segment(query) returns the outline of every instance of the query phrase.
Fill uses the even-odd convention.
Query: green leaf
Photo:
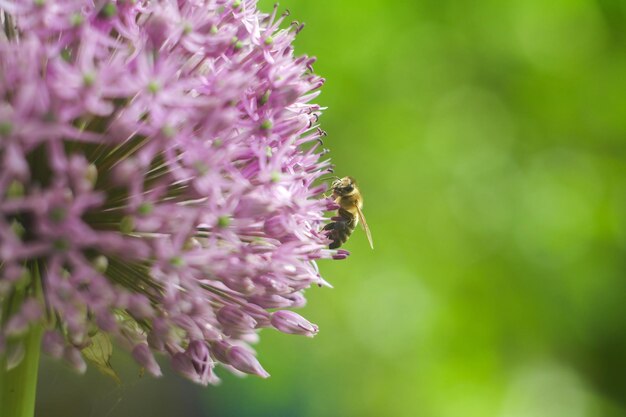
[[[96,366],[99,371],[115,380],[117,384],[121,384],[121,380],[111,365],[110,360],[113,350],[112,344],[108,335],[98,331],[91,339],[91,344],[82,350],[81,352],[86,359]]]

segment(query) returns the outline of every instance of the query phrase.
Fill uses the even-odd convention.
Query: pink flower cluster
[[[272,327],[286,333],[314,336],[318,327],[288,309],[304,305],[303,290],[313,284],[324,285],[314,260],[322,258],[344,258],[345,252],[327,250],[328,240],[320,231],[332,203],[321,197],[324,187],[313,183],[330,168],[320,148],[322,132],[317,125],[320,107],[312,103],[324,81],[312,73],[312,57],[294,57],[292,42],[300,26],[278,27],[285,16],[259,13],[255,0],[0,0],[4,30],[0,45],[0,298],[4,304],[21,297],[21,305],[2,317],[0,349],[4,349],[32,323],[45,323],[44,347],[52,356],[63,357],[81,371],[86,365],[81,352],[103,333],[131,351],[133,356],[152,376],[162,374],[153,353],[169,355],[173,368],[201,385],[218,381],[213,369],[218,363],[234,371],[267,376],[251,349],[259,328]]]

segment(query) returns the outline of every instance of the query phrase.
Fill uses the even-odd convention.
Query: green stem
[[[4,354],[0,360],[0,416],[5,417],[33,417],[34,413],[41,340],[43,331],[42,325],[32,325],[29,329],[28,333],[23,337],[22,342],[24,343],[25,353],[24,357],[17,367],[7,371],[6,357]]]
[[[44,329],[43,323],[31,323],[26,333],[18,338],[10,338],[6,341],[5,352],[0,354],[0,417],[33,417],[34,413],[41,342]],[[25,288],[16,288],[11,296],[2,300],[2,309],[0,325],[5,325],[9,317],[18,311],[25,298],[29,295],[41,296],[41,287],[39,266],[36,262],[31,269],[31,281]],[[18,349],[23,348],[24,356],[19,364],[11,369],[7,369],[9,360],[7,352]]]

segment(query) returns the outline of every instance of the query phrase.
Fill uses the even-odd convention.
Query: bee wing
[[[373,240],[368,226],[364,215],[361,209],[356,204],[356,206],[358,213],[358,217],[361,224],[365,232],[371,248],[373,249],[374,248],[373,244]]]

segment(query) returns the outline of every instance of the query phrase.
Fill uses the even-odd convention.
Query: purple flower
[[[14,348],[13,341],[35,323],[45,325],[44,349],[54,357],[63,357],[82,373],[86,368],[84,357],[105,368],[109,357],[97,357],[98,348],[112,338],[131,351],[136,361],[155,377],[162,374],[153,354],[168,355],[176,371],[201,384],[218,382],[213,369],[219,363],[232,370],[268,377],[250,348],[260,328],[273,327],[286,333],[314,336],[318,328],[293,312],[282,310],[304,305],[303,291],[313,284],[328,285],[319,275],[316,259],[344,259],[348,252],[327,250],[328,240],[320,231],[331,203],[322,196],[324,187],[315,182],[331,168],[320,147],[323,131],[316,125],[321,108],[313,103],[324,80],[312,73],[313,58],[294,56],[292,42],[299,27],[280,28],[283,16],[259,13],[255,0],[150,1],[0,0],[6,35],[0,38],[0,300],[21,300],[21,307],[2,320],[0,349]]]

